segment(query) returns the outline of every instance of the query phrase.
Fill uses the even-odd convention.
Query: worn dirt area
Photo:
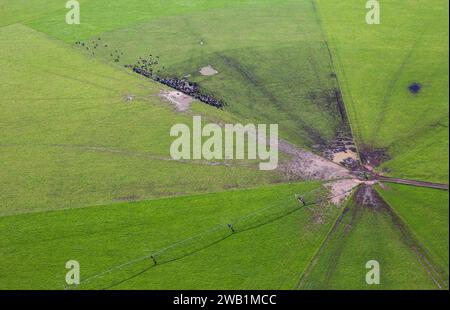
[[[345,151],[344,151],[336,153],[333,154],[333,162],[337,163],[339,164],[344,162],[349,158],[355,161],[359,160],[358,159],[358,155],[357,153],[352,151],[347,150]]]
[[[390,159],[389,155],[385,149],[375,149],[369,146],[365,145],[363,145],[360,149],[360,154],[362,163],[367,166],[376,167],[380,166],[382,163]]]
[[[277,169],[279,171],[285,176],[287,180],[323,180],[327,181],[339,179],[353,179],[354,177],[348,169],[309,151],[304,150],[286,141],[280,139],[276,140],[272,139],[267,139],[266,137],[258,135],[254,132],[245,131],[240,131],[240,133],[244,133],[253,138],[259,142],[266,138],[266,144],[273,148],[277,141],[278,142],[278,152],[287,154],[290,158],[286,160],[279,162]]]
[[[218,74],[219,72],[210,65],[207,66],[202,68],[201,67],[200,74],[202,74],[204,76],[212,76]]]
[[[352,179],[353,177],[349,171],[343,167],[326,159],[311,152],[303,150],[287,142],[280,140],[279,143],[279,151],[283,152],[291,156],[290,160],[279,163],[278,168],[282,173],[284,173],[289,180],[325,180],[348,179]]]
[[[360,161],[358,153],[357,148],[353,139],[349,134],[340,133],[336,137],[332,142],[324,146],[318,146],[318,148],[322,150],[322,153],[324,157],[336,163],[344,166],[350,169],[355,169],[360,165]]]
[[[333,204],[338,205],[339,205],[348,198],[351,194],[353,189],[357,186],[363,182],[357,179],[342,179],[340,180],[339,180],[327,183],[324,186],[328,188],[330,192],[330,200]]]
[[[358,190],[356,193],[356,202],[361,206],[367,207],[376,211],[386,211],[389,207],[380,196],[373,187],[373,183],[369,182],[365,182]]]
[[[182,112],[188,111],[190,107],[194,99],[194,98],[183,93],[179,91],[161,91],[159,95],[163,98],[168,101],[174,105],[177,111]]]

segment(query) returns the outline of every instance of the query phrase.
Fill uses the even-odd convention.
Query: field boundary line
[[[425,246],[418,240],[417,236],[407,223],[395,210],[383,197],[379,192],[375,189],[383,203],[387,206],[389,215],[394,227],[405,240],[401,240],[415,256],[419,263],[434,283],[439,289],[448,289],[448,275],[446,271],[442,270],[440,264],[436,264],[434,261],[433,256],[426,246]],[[409,240],[411,244],[407,244]],[[397,221],[398,225],[395,225]]]
[[[418,46],[425,32],[425,27],[418,37],[418,39],[414,42],[401,62],[400,65],[388,83],[387,89],[383,97],[383,101],[381,103],[381,108],[374,126],[372,130],[371,139],[371,144],[374,145],[380,132],[380,129],[384,126],[380,125],[385,121],[385,115],[389,108],[389,104],[393,95],[394,90],[411,57]]]
[[[336,75],[336,81],[340,91],[342,99],[349,128],[357,150],[358,157],[361,157],[360,154],[358,139],[362,142],[362,138],[355,135],[355,131],[353,127],[353,124],[348,112],[348,106],[346,103],[345,93],[341,84],[340,79],[337,75],[341,72],[346,85],[349,92],[350,92],[350,88],[347,86],[348,82],[345,76],[344,69],[342,65],[336,65],[335,61],[333,56],[334,54],[329,45],[329,40],[330,36],[327,31],[322,21],[321,17],[317,3],[317,0],[311,0],[312,5],[314,14],[316,18],[316,22],[321,30],[323,41],[328,51],[332,68]],[[353,112],[356,119],[356,113],[354,105],[351,105],[353,109]],[[354,102],[350,95],[351,102]],[[337,46],[336,48],[336,53],[338,53]],[[338,61],[339,63],[339,57],[337,56]]]
[[[231,219],[229,224],[217,224],[210,229],[193,235],[189,237],[171,244],[163,248],[154,251],[147,255],[133,259],[129,261],[109,268],[101,272],[86,278],[86,280],[82,281],[78,286],[88,285],[91,280],[97,279],[107,274],[110,274],[115,271],[119,271],[123,268],[132,264],[146,260],[153,260],[154,264],[148,266],[145,271],[140,270],[139,275],[153,267],[155,267],[176,261],[201,251],[230,237],[236,234],[258,228],[281,219],[298,211],[302,210],[306,207],[312,206],[331,201],[331,199],[345,195],[350,191],[338,195],[332,196],[327,195],[324,199],[320,198],[306,203],[302,205],[298,201],[292,200],[292,206],[287,207],[287,210],[267,220],[266,217],[261,223],[249,224],[248,227],[239,227],[240,221],[249,219],[248,218],[257,215],[264,211],[278,208],[288,202],[284,201],[278,204],[259,209],[235,219]],[[158,256],[157,255],[198,237],[207,235],[208,233],[220,231],[224,229],[226,233],[212,242],[205,244],[197,249],[193,249],[175,257],[164,260],[160,263],[157,263]],[[102,288],[103,289],[111,288],[127,281],[135,277],[135,275],[132,275],[126,279],[121,280]],[[322,191],[329,193],[324,187],[321,186],[302,194],[305,195]],[[65,289],[73,290],[79,288],[78,287],[65,287]]]
[[[306,266],[301,274],[296,286],[295,289],[299,290],[304,285],[304,281],[309,275],[316,265],[325,247],[336,232],[344,217],[350,209],[347,205],[351,200],[354,193],[350,196],[346,203],[339,215],[337,216],[335,221],[333,225],[332,225],[320,244],[319,245],[316,251],[312,256],[309,262]],[[354,189],[350,190],[353,191]]]

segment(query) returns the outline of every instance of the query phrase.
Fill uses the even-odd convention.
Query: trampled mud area
[[[356,193],[356,194],[355,198],[358,205],[370,208],[376,211],[381,211],[385,210],[389,207],[380,196],[373,188],[370,184],[364,184],[360,186],[360,187]]]
[[[329,197],[331,202],[335,205],[339,205],[345,201],[352,193],[353,189],[362,183],[362,181],[358,179],[342,179],[331,182],[324,184],[330,191]]]
[[[373,167],[377,167],[379,166],[384,162],[390,159],[390,157],[386,149],[379,149],[373,148],[367,145],[362,145],[360,149],[360,153],[361,161],[364,165]]]
[[[355,169],[359,167],[360,163],[359,157],[356,145],[353,139],[350,134],[339,133],[334,140],[326,145],[321,146],[321,152],[324,157],[336,163],[344,166],[350,169]]]
[[[333,180],[346,178],[348,179],[354,178],[349,171],[343,167],[311,152],[300,149],[294,145],[280,139],[279,144],[279,151],[289,155],[291,158],[289,160],[279,163],[278,168],[286,177],[289,180]]]
[[[194,98],[181,92],[177,91],[161,91],[159,95],[163,98],[165,99],[175,106],[175,109],[180,112],[183,112],[188,111],[194,99]]]

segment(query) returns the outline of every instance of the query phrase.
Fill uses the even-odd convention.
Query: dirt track
[[[449,190],[449,185],[445,184],[429,182],[413,180],[404,179],[387,177],[378,175],[377,176],[376,174],[375,179],[382,182],[390,183],[394,183],[407,185],[421,187],[425,187],[444,190]]]

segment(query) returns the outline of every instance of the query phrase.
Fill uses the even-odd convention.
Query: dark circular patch
[[[415,94],[419,93],[422,87],[419,83],[411,83],[413,84],[409,85],[408,90],[409,88],[410,93]]]

